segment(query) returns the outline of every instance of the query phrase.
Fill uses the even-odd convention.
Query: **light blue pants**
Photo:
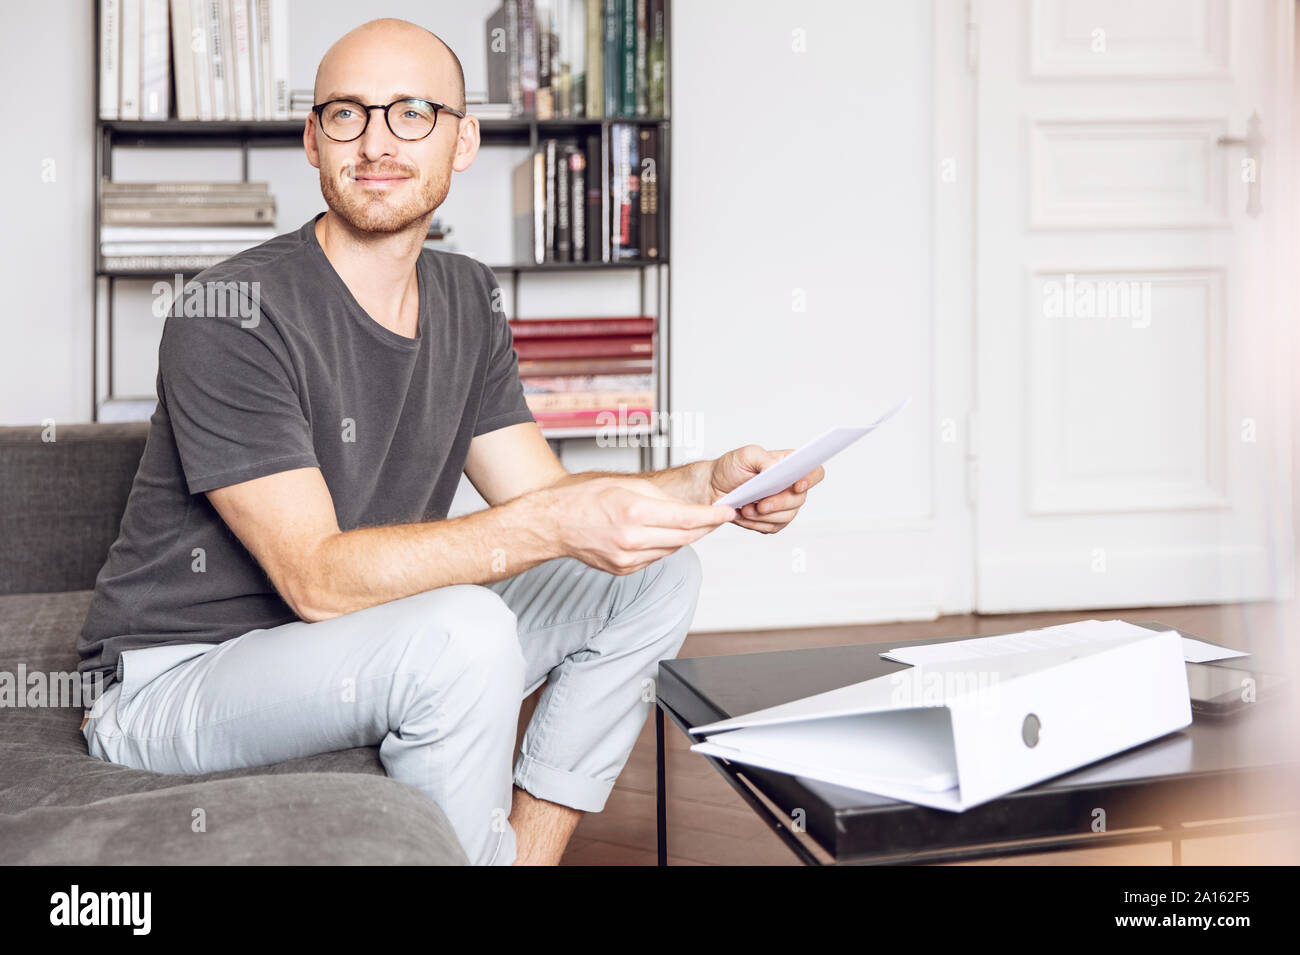
[[[324,621],[256,630],[220,644],[189,644],[128,650],[120,658],[117,682],[94,704],[84,730],[90,753],[99,759],[161,773],[197,774],[270,764],[314,754],[377,743],[387,775],[421,789],[443,809],[473,864],[511,864],[516,856],[516,840],[508,821],[514,784],[539,798],[585,811],[601,811],[652,707],[657,663],[676,655],[693,617],[701,580],[700,560],[688,545],[631,575],[614,576],[570,558],[555,559],[490,585],[450,585]],[[542,682],[547,684],[524,735],[520,752],[511,769],[520,704]]]

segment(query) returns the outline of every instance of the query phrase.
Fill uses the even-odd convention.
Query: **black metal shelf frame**
[[[116,399],[113,380],[114,350],[113,293],[117,279],[140,279],[197,274],[198,269],[105,269],[100,251],[103,182],[111,181],[114,147],[180,148],[229,147],[241,150],[241,180],[248,183],[250,148],[290,147],[301,143],[305,119],[266,121],[108,120],[99,118],[100,42],[99,4],[95,4],[95,94],[93,98],[95,137],[92,252],[94,295],[92,303],[92,420],[100,420],[101,350],[103,354],[104,402]],[[526,147],[534,153],[544,139],[576,135],[621,124],[658,127],[659,135],[657,165],[659,258],[601,262],[562,262],[506,264],[490,267],[510,277],[513,313],[519,315],[520,276],[529,274],[624,270],[638,270],[639,314],[646,314],[647,282],[654,282],[656,331],[653,361],[657,412],[651,435],[661,434],[658,424],[669,412],[670,279],[669,271],[671,131],[668,117],[623,117],[546,119],[532,117],[479,119],[483,146]],[[582,428],[546,433],[554,443],[575,436],[591,437]],[[665,3],[665,52],[671,49],[671,3]],[[653,448],[641,447],[642,470],[654,468]],[[99,329],[101,300],[105,315],[104,330]],[[608,191],[608,176],[602,176],[602,191]]]

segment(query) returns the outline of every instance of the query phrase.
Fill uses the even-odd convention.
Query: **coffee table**
[[[1152,842],[1173,842],[1173,863],[1181,863],[1181,840],[1279,828],[1300,823],[1300,797],[1294,789],[1298,767],[1283,754],[1294,749],[1282,745],[1287,699],[1260,702],[1233,716],[1215,718],[1196,713],[1189,727],[1094,764],[957,814],[928,808],[825,783],[691,753],[682,758],[707,759],[805,864],[823,864],[807,840],[812,839],[836,864],[934,863],[1039,852]],[[683,730],[906,669],[878,655],[891,647],[943,642],[925,639],[884,645],[858,645],[662,661],[659,669],[656,714],[658,862],[667,863],[665,714]],[[1105,831],[1096,831],[1099,808],[1104,811]]]

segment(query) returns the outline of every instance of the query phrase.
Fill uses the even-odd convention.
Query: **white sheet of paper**
[[[1222,647],[1193,638],[1182,636],[1181,638],[1185,662],[1202,663],[1250,655],[1245,652]]]
[[[832,428],[734,489],[717,502],[737,509],[789,487],[839,452],[875,429],[906,407],[911,401],[910,395],[874,422],[866,426]]]
[[[892,649],[881,654],[883,658],[910,665],[929,664],[1005,654],[1112,639],[1111,634],[1095,619],[1025,632],[937,644]],[[1249,655],[1244,652],[1218,646],[1180,635],[1185,661],[1201,663]]]

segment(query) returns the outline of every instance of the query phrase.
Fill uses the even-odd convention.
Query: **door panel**
[[[1116,3],[988,0],[978,6],[976,297],[978,456],[976,539],[977,607],[986,612],[1272,599],[1284,591],[1291,577],[1287,420],[1288,369],[1276,357],[1289,301],[1277,276],[1284,265],[1280,175],[1289,138],[1289,50],[1278,39],[1293,36],[1290,0]],[[1264,138],[1243,143],[1254,116]]]

